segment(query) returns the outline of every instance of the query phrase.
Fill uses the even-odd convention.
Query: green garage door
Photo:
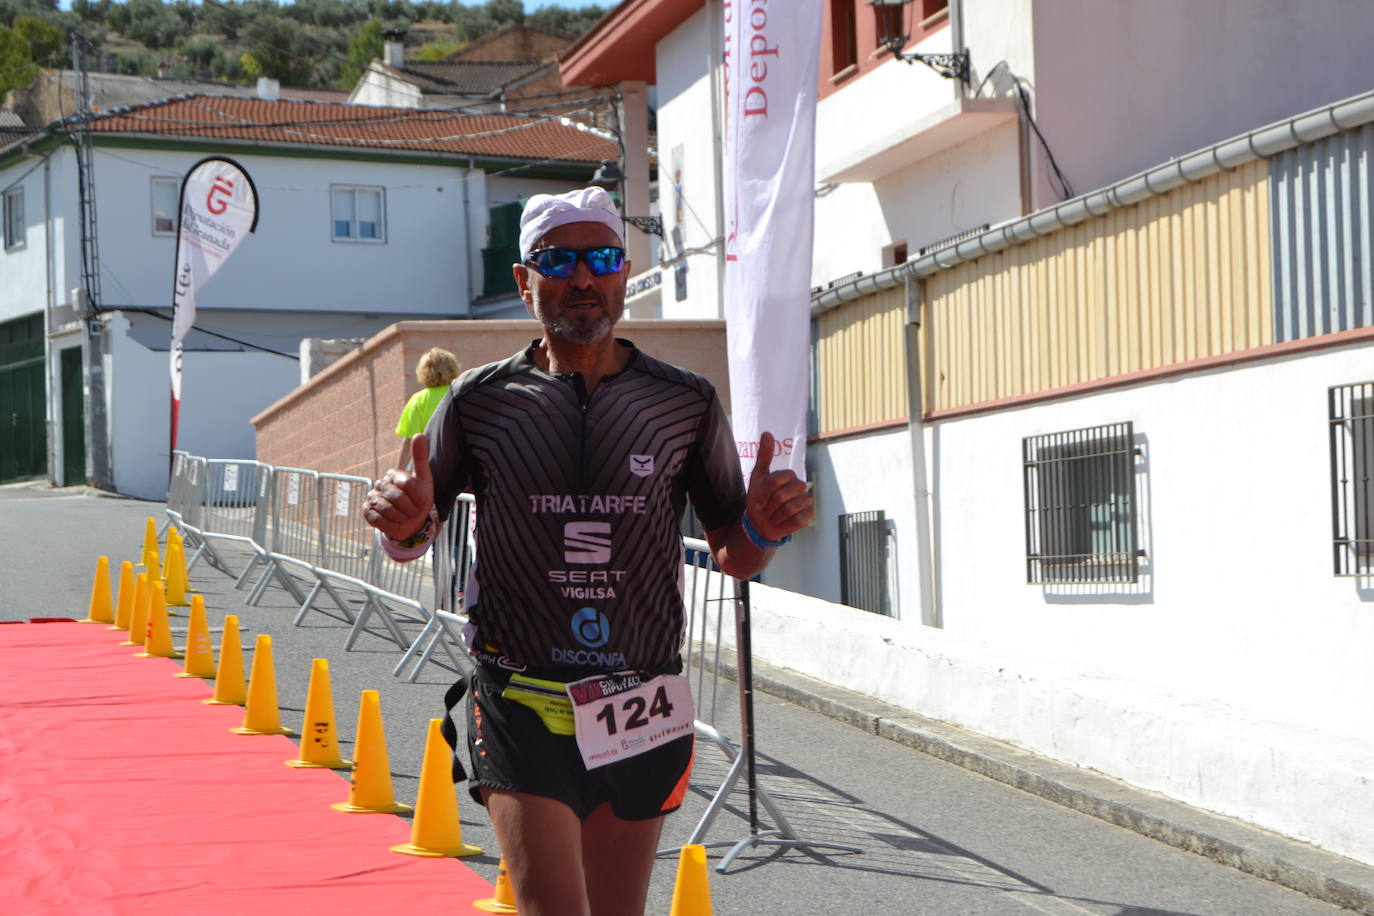
[[[44,428],[44,390],[42,322],[41,314],[0,324],[0,482],[43,477],[46,469],[46,444]]]

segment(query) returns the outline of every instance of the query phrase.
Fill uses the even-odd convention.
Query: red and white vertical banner
[[[784,5],[758,0],[724,0],[724,94],[725,301],[732,422],[744,473],[753,468],[761,432],[772,432],[776,441],[773,469],[789,467],[804,477],[809,381],[810,303],[815,176],[814,159],[815,118],[823,0],[790,0]]]
[[[196,163],[183,179],[179,205],[179,223],[173,296],[173,319],[171,345],[171,384],[170,451],[176,450],[180,410],[183,343],[194,323],[198,290],[223,264],[247,235],[256,229],[258,208],[256,189],[246,172],[235,161],[212,156]]]

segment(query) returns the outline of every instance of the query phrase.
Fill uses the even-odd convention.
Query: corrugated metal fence
[[[1374,226],[1374,178],[1371,174],[1371,161],[1374,157],[1374,125],[1366,125],[1278,155],[1269,161],[1270,180],[1275,341],[1282,342],[1374,325],[1374,266],[1371,262],[1371,230]]]

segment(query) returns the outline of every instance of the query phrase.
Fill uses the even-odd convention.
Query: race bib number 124
[[[644,676],[636,672],[619,672],[614,674],[593,676],[565,685],[574,709],[576,737],[585,765],[589,770],[641,754],[676,738],[693,733],[694,708],[688,680],[680,675]]]

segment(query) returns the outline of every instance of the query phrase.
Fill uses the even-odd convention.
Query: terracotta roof
[[[550,62],[441,61],[437,62],[407,61],[404,68],[387,68],[401,78],[414,83],[425,93],[489,95],[542,69],[551,68]]]
[[[553,28],[530,23],[508,23],[473,40],[449,55],[444,59],[452,61],[460,60],[474,51],[503,37],[513,31],[536,32],[564,40],[570,44],[578,37],[576,34]]]
[[[555,119],[503,113],[465,113],[457,110],[396,108],[335,103],[191,95],[102,113],[90,123],[92,131],[203,139],[207,138],[287,144],[454,153],[464,155],[594,163],[618,157],[616,142]]]

